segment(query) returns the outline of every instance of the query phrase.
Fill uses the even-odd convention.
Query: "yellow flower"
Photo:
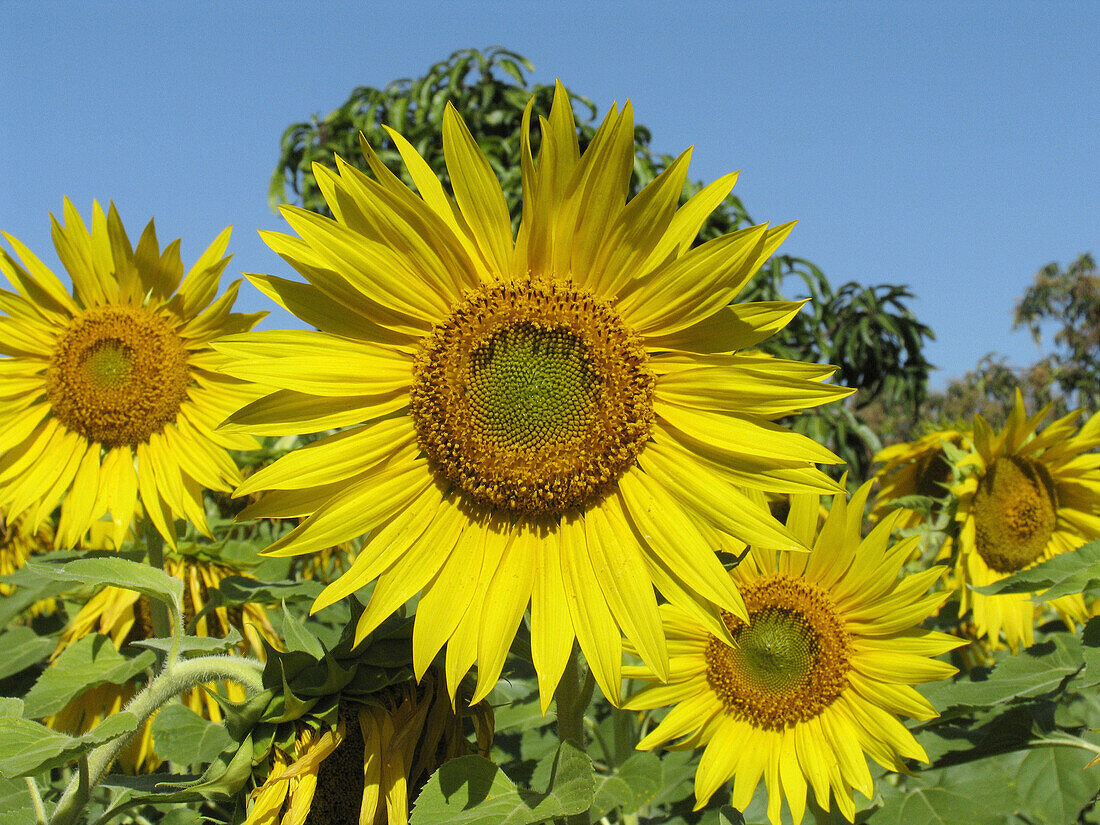
[[[47,522],[31,530],[25,517],[7,519],[0,510],[0,576],[11,574],[20,569],[33,553],[46,552],[52,548],[53,540],[53,523]],[[35,602],[27,608],[26,614],[32,616],[52,613],[56,608],[56,600],[51,598]],[[11,595],[16,588],[11,584],[0,582],[0,598]]]
[[[726,613],[722,615],[737,644],[733,648],[680,608],[671,604],[661,606],[671,659],[670,676],[666,684],[650,666],[623,668],[626,676],[652,682],[625,703],[627,709],[649,709],[675,705],[637,747],[645,750],[676,740],[673,749],[705,748],[694,780],[698,810],[729,778],[735,777],[732,805],[743,811],[763,775],[767,787],[769,821],[778,825],[782,799],[786,799],[795,823],[802,821],[809,787],[822,809],[830,810],[830,791],[840,812],[851,822],[856,814],[852,788],[871,798],[875,793],[865,754],[889,770],[904,771],[903,758],[927,760],[925,752],[897,717],[902,714],[924,721],[938,714],[911,685],[949,677],[956,668],[931,658],[962,644],[959,639],[918,627],[946,598],[945,592],[926,594],[941,572],[934,568],[900,580],[898,574],[917,540],[916,536],[888,546],[896,515],[889,515],[862,541],[861,527],[869,483],[857,490],[850,503],[835,495],[826,522],[818,529],[818,496],[793,495],[787,527],[813,549],[809,554],[754,548],[732,574],[748,606],[748,621]]]
[[[222,638],[233,628],[244,638],[234,649],[236,653],[265,659],[264,641],[276,647],[279,643],[264,606],[250,603],[239,607],[218,607],[197,618],[197,614],[209,602],[208,593],[225,578],[243,572],[235,567],[194,555],[167,553],[164,570],[184,582],[184,618],[192,635]],[[118,650],[131,641],[148,639],[154,636],[149,598],[131,590],[106,587],[97,592],[69,622],[60,637],[53,658],[84,637],[93,634],[107,635]],[[45,723],[56,730],[80,734],[89,731],[104,718],[123,709],[136,692],[135,684],[99,685],[79,695],[56,714],[46,719]],[[118,760],[124,771],[131,773],[153,771],[161,762],[152,749],[151,719],[123,750]],[[212,722],[221,722],[222,708],[205,688],[195,688],[182,695],[183,703],[196,713]],[[247,699],[243,687],[234,681],[205,686],[234,703]]]
[[[133,249],[113,205],[107,214],[94,203],[91,232],[66,198],[63,225],[53,221],[54,246],[74,285],[71,295],[58,278],[16,238],[4,234],[20,260],[0,249],[0,271],[18,292],[0,292],[0,505],[13,517],[27,512],[31,525],[42,525],[60,503],[57,542],[73,548],[96,521],[109,512],[114,522],[114,544],[121,542],[140,499],[149,519],[171,544],[175,541],[173,519],[182,517],[207,533],[201,489],[229,490],[241,480],[227,449],[254,449],[254,439],[214,431],[229,412],[257,396],[247,383],[217,373],[222,357],[209,348],[213,336],[250,330],[263,314],[231,313],[239,281],[215,302],[229,232],[225,229],[184,278],[177,241],[161,252],[151,221]]]
[[[771,422],[779,416],[846,396],[850,391],[822,383],[834,368],[774,359],[747,350],[789,322],[801,303],[729,304],[792,227],[753,226],[690,248],[704,219],[728,194],[736,176],[727,174],[677,209],[687,170],[688,152],[627,203],[634,151],[632,110],[613,108],[582,156],[568,97],[559,83],[536,166],[528,142],[531,108],[525,114],[522,158],[523,216],[515,239],[499,183],[460,116],[448,107],[442,134],[453,199],[407,140],[390,132],[420,195],[409,190],[363,145],[374,180],[338,159],[339,173],[314,168],[335,220],[288,206],[282,212],[299,237],[267,233],[264,240],[307,279],[307,284],[255,275],[258,288],[321,331],[262,332],[225,338],[215,346],[235,359],[225,370],[274,391],[230,418],[241,431],[273,435],[354,425],[288,455],[250,477],[237,494],[269,490],[244,516],[309,516],[269,551],[275,555],[303,555],[370,532],[350,569],[319,596],[318,610],[378,580],[356,634],[358,640],[419,591],[414,636],[415,670],[419,676],[445,644],[449,690],[478,662],[477,702],[493,688],[524,612],[531,605],[532,653],[546,709],[576,638],[606,695],[616,701],[620,680],[622,631],[662,674],[668,667],[655,590],[719,628],[718,608],[743,616],[745,606],[714,552],[744,540],[792,547],[798,543],[738,486],[770,491],[837,489],[813,463],[839,461],[828,449]]]
[[[1100,535],[1100,425],[1100,415],[1094,415],[1075,433],[1075,422],[1082,411],[1075,411],[1039,431],[1040,424],[1050,411],[1048,406],[1029,418],[1018,390],[1015,405],[1002,432],[995,434],[982,416],[976,415],[971,453],[958,463],[972,472],[952,490],[960,498],[956,518],[960,525],[956,571],[963,612],[971,608],[978,637],[987,637],[994,650],[1001,646],[1001,633],[1013,652],[1033,643],[1033,624],[1037,606],[1030,593],[983,595],[970,588],[986,586],[1062,552],[1069,552]],[[1088,614],[1081,594],[1051,600],[1050,604],[1069,624],[1086,621]]]
[[[882,518],[890,510],[885,505],[894,499],[915,495],[920,495],[940,499],[946,496],[952,479],[952,466],[944,453],[944,444],[961,447],[970,434],[954,429],[931,431],[915,441],[891,445],[875,454],[874,460],[884,464],[873,476],[878,483],[872,519]],[[915,527],[922,519],[919,511],[906,509],[896,525],[901,529]]]
[[[285,749],[275,745],[266,761],[267,776],[249,795],[250,809],[243,825],[306,825],[355,822],[365,825],[406,825],[409,815],[409,801],[431,773],[444,762],[472,751],[463,731],[462,716],[455,713],[444,692],[436,690],[430,674],[418,685],[410,681],[360,700],[340,700],[335,728],[306,719],[295,723],[296,734]],[[480,706],[472,713],[479,751],[487,757],[492,737],[491,711]]]

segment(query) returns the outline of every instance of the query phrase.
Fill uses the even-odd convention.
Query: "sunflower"
[[[794,495],[786,526],[814,549],[809,555],[754,547],[732,572],[748,608],[748,620],[723,612],[722,617],[737,645],[732,646],[675,604],[660,607],[671,656],[668,683],[646,685],[623,705],[632,710],[675,706],[637,746],[644,751],[677,739],[675,750],[705,747],[694,778],[697,810],[729,779],[736,776],[731,803],[743,811],[763,775],[767,787],[769,821],[778,825],[784,797],[796,825],[804,816],[808,787],[822,808],[830,810],[830,790],[840,812],[851,822],[856,814],[852,788],[871,799],[874,785],[864,754],[889,770],[906,771],[903,759],[928,760],[924,751],[897,717],[900,713],[921,720],[936,717],[936,711],[911,685],[949,677],[956,668],[932,658],[962,644],[962,640],[917,626],[947,598],[945,592],[925,593],[941,573],[936,567],[899,580],[898,573],[919,538],[914,536],[888,546],[898,514],[890,514],[863,540],[860,532],[869,483],[860,487],[849,502],[837,494],[822,527],[816,528],[819,498],[811,494]],[[624,667],[624,675],[656,684],[664,680],[651,666]]]
[[[239,607],[218,607],[197,615],[209,601],[208,595],[223,579],[244,572],[235,566],[212,560],[203,555],[169,552],[165,558],[165,572],[184,581],[183,616],[194,635],[222,638],[233,628],[243,637],[233,650],[238,654],[254,656],[262,660],[266,657],[265,642],[273,646],[279,642],[263,605],[249,603]],[[67,625],[60,637],[53,658],[86,636],[93,634],[108,636],[117,650],[134,641],[154,637],[149,598],[134,591],[105,586],[87,601]],[[137,691],[137,686],[128,683],[100,685],[82,693],[44,723],[57,730],[81,734],[91,729],[104,718],[123,709]],[[130,741],[120,755],[120,765],[129,773],[154,771],[160,762],[152,747],[151,718],[139,734]],[[195,688],[182,695],[183,703],[196,713],[214,723],[223,719],[219,702],[204,688]],[[242,702],[246,697],[243,687],[234,681],[206,686],[229,701]]]
[[[0,291],[0,505],[13,517],[27,512],[31,525],[42,525],[60,503],[57,544],[72,548],[108,511],[114,523],[114,544],[120,543],[140,500],[148,517],[170,544],[175,543],[174,518],[184,518],[207,534],[201,489],[229,490],[241,480],[227,449],[254,449],[253,438],[214,431],[229,412],[257,396],[247,383],[216,372],[222,357],[209,348],[213,336],[250,330],[265,313],[231,313],[239,281],[215,301],[230,230],[223,231],[184,278],[178,241],[161,250],[151,221],[133,249],[112,203],[107,215],[95,202],[90,232],[68,199],[64,202],[64,226],[52,218],[55,248],[73,283],[72,295],[39,259],[14,237],[5,234],[19,261],[0,248],[0,270],[17,292]]]
[[[953,478],[953,466],[943,451],[945,443],[960,448],[969,436],[966,432],[950,428],[930,432],[916,440],[892,445],[878,452],[874,458],[875,463],[882,462],[883,466],[875,472],[874,477],[878,482],[872,519],[882,518],[891,508],[886,507],[892,500],[908,496],[918,495],[938,499],[945,498]],[[915,527],[922,521],[920,511],[905,509],[897,525],[901,529]]]
[[[0,510],[0,576],[10,575],[22,567],[32,554],[51,550],[53,543],[53,525],[49,522],[40,525],[35,529],[30,529],[25,517],[7,519]],[[27,608],[26,615],[33,616],[52,613],[56,608],[56,599],[50,598],[33,603]],[[5,582],[0,582],[0,598],[10,595],[14,592],[15,586]]]
[[[389,131],[420,194],[408,190],[361,140],[374,179],[337,158],[338,171],[313,167],[336,219],[285,206],[282,213],[300,237],[265,232],[265,241],[306,278],[305,284],[267,276],[250,276],[261,291],[320,330],[263,332],[224,338],[215,347],[234,358],[225,371],[273,391],[229,419],[237,430],[273,435],[351,426],[295,451],[250,477],[237,495],[269,491],[242,516],[309,516],[269,550],[274,555],[302,555],[370,532],[350,569],[318,597],[316,611],[377,580],[358,639],[418,592],[414,663],[419,676],[445,644],[449,690],[478,662],[477,701],[491,691],[529,603],[533,657],[545,710],[577,639],[606,695],[619,693],[622,631],[662,674],[668,666],[655,589],[719,629],[718,609],[745,616],[745,606],[714,552],[741,540],[793,548],[798,542],[739,486],[768,491],[837,489],[813,463],[839,461],[827,448],[772,423],[772,419],[846,396],[850,390],[822,383],[835,368],[781,360],[746,351],[793,319],[801,302],[729,303],[786,236],[792,225],[748,227],[690,249],[705,217],[727,197],[736,175],[725,175],[677,208],[687,172],[688,151],[627,203],[634,151],[633,110],[613,107],[582,156],[567,93],[558,85],[536,165],[529,146],[531,104],[524,114],[522,138],[523,212],[515,239],[500,184],[458,113],[448,106],[441,134],[453,198],[407,140]]]
[[[1100,415],[1094,415],[1075,433],[1079,409],[1038,430],[1050,406],[1028,418],[1020,391],[1004,429],[996,435],[982,416],[975,416],[972,452],[958,463],[970,473],[952,489],[959,501],[955,520],[960,524],[956,570],[962,613],[971,608],[978,637],[987,637],[994,650],[1001,646],[1001,633],[1013,652],[1032,643],[1036,604],[1029,593],[982,594],[971,588],[986,586],[1062,552],[1069,552],[1100,535],[1100,425]],[[1088,614],[1082,595],[1074,594],[1049,601],[1068,624],[1086,621]]]

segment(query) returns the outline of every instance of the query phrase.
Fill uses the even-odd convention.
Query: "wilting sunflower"
[[[634,152],[633,110],[613,107],[582,156],[568,96],[559,83],[536,165],[529,144],[531,105],[524,114],[522,140],[523,215],[514,240],[502,188],[460,116],[450,106],[444,114],[442,138],[453,199],[408,141],[390,132],[420,195],[408,190],[362,141],[373,179],[337,158],[339,172],[313,168],[336,219],[285,206],[282,213],[301,238],[267,232],[264,239],[309,282],[252,276],[259,289],[321,331],[280,331],[231,336],[215,346],[235,359],[225,370],[274,391],[231,417],[237,429],[270,435],[353,426],[290,454],[252,476],[237,492],[271,491],[242,516],[309,516],[269,550],[276,555],[301,555],[371,532],[351,567],[314,604],[318,610],[377,580],[357,634],[361,638],[419,590],[415,640],[416,672],[421,675],[445,643],[449,690],[478,662],[477,701],[492,689],[529,602],[533,656],[545,708],[577,639],[608,697],[619,693],[622,631],[663,675],[668,665],[654,589],[718,629],[717,608],[744,616],[744,604],[714,552],[737,539],[790,548],[798,544],[769,513],[738,490],[739,486],[771,491],[836,489],[813,463],[839,461],[823,446],[772,423],[773,418],[846,396],[849,390],[822,383],[834,368],[780,360],[745,351],[788,323],[801,303],[729,304],[792,227],[753,226],[690,248],[706,216],[728,196],[735,174],[711,183],[678,209],[689,152],[627,203]]]
[[[952,465],[944,452],[944,443],[960,448],[969,435],[961,430],[945,429],[927,433],[915,441],[896,444],[880,450],[873,459],[884,464],[873,476],[878,483],[872,517],[878,519],[890,511],[886,505],[892,500],[908,496],[918,495],[941,499],[946,496],[953,477]],[[922,517],[919,511],[905,509],[897,525],[901,529],[913,527],[920,523]]]
[[[994,650],[1001,645],[1001,632],[1012,651],[1032,644],[1036,604],[1029,593],[985,595],[970,588],[986,586],[1060,553],[1071,551],[1100,535],[1100,452],[1100,415],[1094,415],[1075,433],[1079,410],[1057,420],[1039,432],[1040,423],[1049,413],[1049,406],[1029,418],[1018,390],[1015,405],[1002,432],[995,434],[981,415],[975,415],[972,453],[958,463],[973,471],[952,490],[960,498],[956,518],[960,525],[956,571],[963,612],[971,608],[978,637],[987,637]],[[1088,614],[1081,594],[1074,594],[1049,601],[1068,623],[1086,621]]]
[[[743,811],[763,776],[767,788],[769,821],[778,825],[782,799],[786,799],[796,825],[804,816],[808,787],[822,808],[830,810],[830,790],[840,812],[851,822],[856,814],[852,788],[871,798],[875,793],[865,754],[887,769],[904,771],[903,758],[927,760],[925,752],[897,717],[902,714],[922,720],[936,716],[936,711],[911,685],[949,677],[956,668],[932,658],[962,644],[960,639],[918,627],[945,600],[947,593],[925,593],[941,572],[934,568],[899,580],[898,573],[919,538],[888,544],[897,514],[889,515],[861,540],[864,506],[870,485],[865,483],[848,502],[836,495],[823,526],[817,528],[818,496],[794,495],[786,526],[813,549],[809,555],[754,547],[732,574],[748,606],[748,620],[723,612],[723,619],[737,644],[732,647],[676,605],[661,606],[671,659],[668,683],[646,686],[623,705],[630,709],[673,708],[637,746],[646,750],[678,739],[672,749],[705,748],[694,781],[698,809],[729,779],[735,777],[732,805]],[[624,675],[650,682],[663,681],[652,667],[624,667]]]
[[[60,503],[57,542],[73,548],[94,522],[110,512],[117,545],[130,524],[139,498],[149,519],[170,543],[175,543],[174,518],[184,518],[207,533],[201,489],[229,490],[241,480],[227,449],[254,449],[253,438],[214,431],[229,412],[257,396],[247,383],[216,372],[223,358],[208,347],[213,336],[250,330],[265,313],[231,313],[239,281],[215,302],[230,230],[221,233],[185,277],[177,240],[161,251],[151,221],[133,249],[113,204],[107,214],[94,203],[91,232],[66,198],[63,225],[52,219],[55,248],[73,283],[72,295],[55,275],[17,239],[5,234],[20,261],[0,249],[0,270],[18,292],[0,291],[0,501],[10,515],[28,514],[32,525],[42,524]]]
[[[243,573],[242,569],[196,554],[169,553],[165,557],[165,572],[184,581],[183,611],[185,621],[193,635],[222,638],[233,628],[244,638],[232,652],[265,659],[266,644],[277,644],[277,638],[264,606],[252,603],[237,607],[218,607],[196,617],[209,600],[208,595],[226,577]],[[118,650],[127,643],[154,637],[150,599],[132,590],[106,587],[97,592],[70,621],[60,636],[54,659],[80,639],[92,634],[107,635]],[[127,683],[99,685],[79,695],[56,714],[43,721],[56,730],[79,734],[89,731],[104,718],[123,709],[141,685]],[[127,772],[153,771],[161,762],[152,749],[151,720],[125,747],[119,757],[120,766]],[[218,701],[204,688],[195,688],[182,695],[183,703],[200,716],[216,723],[222,720],[222,712]],[[228,681],[207,687],[230,701],[242,702],[246,697],[243,687],[235,682]]]

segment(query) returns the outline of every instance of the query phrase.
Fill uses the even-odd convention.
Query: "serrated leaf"
[[[39,636],[30,627],[18,626],[0,635],[0,651],[4,651],[0,661],[0,680],[19,672],[45,659],[53,650],[56,644],[52,638]]]
[[[990,585],[973,588],[978,592],[988,595],[1000,593],[1016,593],[1045,591],[1033,598],[1037,601],[1046,601],[1066,595],[1081,594],[1100,588],[1100,539],[1089,543],[1071,552],[1061,553],[1030,568],[1024,569]]]
[[[102,684],[123,684],[155,663],[156,657],[152,651],[145,651],[133,658],[126,658],[116,650],[108,637],[95,635],[84,637],[63,652],[57,660],[45,670],[25,697],[24,713],[29,718],[40,718],[60,711],[69,701],[87,690]]]
[[[881,783],[885,804],[871,816],[872,825],[960,825],[1005,825],[1008,813],[1013,809],[1015,801],[1012,783],[993,760],[980,760],[943,771],[931,772],[910,781],[910,786],[903,791]]]
[[[921,691],[945,717],[950,713],[989,707],[1044,694],[1056,690],[1065,679],[1079,672],[1082,668],[1083,657],[1082,646],[1076,637],[1067,633],[1055,633],[1048,640],[1028,648],[1017,656],[1003,660],[992,669],[976,668],[967,676],[955,682],[940,682],[920,687]]]
[[[40,562],[28,562],[26,566],[43,575],[62,581],[69,581],[91,586],[110,586],[138,592],[171,604],[180,605],[183,592],[183,581],[149,565],[121,558],[85,558],[58,565],[50,565]]]
[[[466,756],[446,762],[429,780],[418,797],[410,821],[411,825],[433,825],[442,821],[458,825],[528,825],[584,812],[588,810],[595,792],[595,780],[589,757],[567,743],[560,748],[547,792],[539,793],[517,787],[498,766],[479,756]]]
[[[220,753],[231,745],[232,741],[224,726],[206,720],[184,705],[174,704],[160,710],[152,724],[154,751],[163,759],[182,764],[211,763]]]
[[[592,815],[597,819],[618,807],[627,815],[653,802],[661,790],[662,774],[661,760],[652,752],[639,752],[632,755],[622,763],[612,775],[598,777],[595,796],[592,805]]]

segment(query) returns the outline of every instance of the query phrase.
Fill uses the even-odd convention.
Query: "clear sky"
[[[145,2],[47,3],[0,0],[0,225],[54,266],[48,212],[59,214],[65,194],[87,215],[93,199],[114,200],[135,242],[148,218],[155,217],[162,243],[180,236],[187,266],[225,225],[235,225],[229,273],[256,271],[293,277],[288,267],[259,241],[255,230],[287,228],[266,206],[267,185],[285,127],[341,105],[354,87],[418,76],[456,49],[500,45],[523,54],[535,64],[534,81],[561,80],[605,109],[614,100],[633,99],[637,121],[652,129],[654,150],[673,154],[694,143],[691,177],[708,181],[734,168],[743,170],[736,190],[757,221],[801,221],[783,249],[821,265],[832,282],[903,283],[917,295],[913,310],[937,333],[926,354],[939,368],[933,387],[969,369],[988,351],[1002,353],[1014,366],[1032,363],[1039,353],[1026,331],[1011,332],[1012,307],[1040,266],[1100,248],[1100,3],[985,2],[522,2]],[[244,309],[270,308],[252,288],[243,292]],[[295,325],[287,315],[273,313],[266,327]]]

